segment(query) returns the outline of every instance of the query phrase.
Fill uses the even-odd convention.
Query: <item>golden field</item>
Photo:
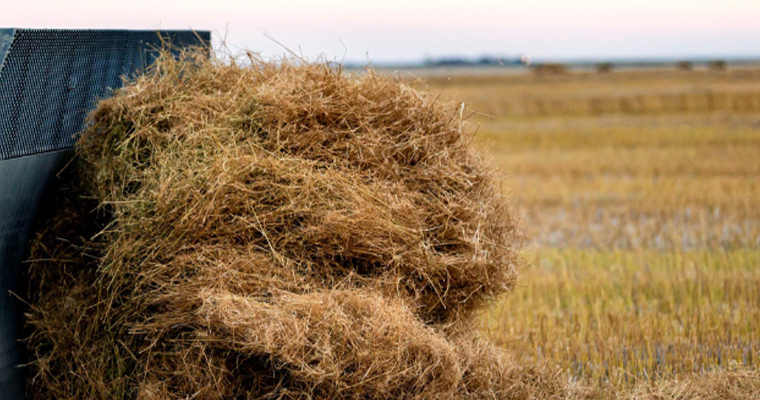
[[[465,74],[425,79],[428,91],[449,99],[464,99],[467,109],[480,112],[469,119],[479,126],[475,140],[504,174],[503,188],[519,212],[527,238],[523,255],[530,267],[522,271],[517,287],[483,316],[483,328],[494,340],[523,358],[561,371],[569,382],[576,382],[614,393],[639,385],[726,370],[757,370],[760,359],[760,70],[704,71],[641,71],[602,73],[580,72],[548,76],[529,74]]]

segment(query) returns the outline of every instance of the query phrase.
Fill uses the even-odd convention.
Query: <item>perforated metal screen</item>
[[[46,206],[45,199],[60,168],[70,160],[76,134],[83,129],[86,115],[95,106],[97,99],[109,95],[108,89],[122,86],[121,77],[136,72],[149,64],[157,54],[163,39],[178,47],[208,44],[210,34],[206,32],[95,31],[0,29],[0,161],[0,400],[24,400],[25,371],[22,367],[21,347],[23,302],[14,296],[24,294],[23,278],[26,269],[21,262],[26,253],[26,247],[36,225],[38,208]]]
[[[210,32],[171,31],[61,30],[12,29],[0,31],[0,154],[0,160],[74,147],[76,134],[82,130],[85,118],[98,99],[108,95],[108,90],[120,87],[123,76],[132,74],[145,67],[154,59],[163,40],[177,47],[208,45],[210,41]],[[8,48],[3,60],[2,52],[4,45]]]

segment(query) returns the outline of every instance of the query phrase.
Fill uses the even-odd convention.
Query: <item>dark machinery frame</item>
[[[0,29],[0,400],[20,400],[24,398],[24,372],[17,366],[22,362],[18,343],[22,327],[23,302],[16,295],[21,296],[24,270],[22,263],[40,209],[56,174],[72,155],[77,133],[84,128],[87,114],[95,107],[97,100],[108,96],[112,90],[121,86],[124,77],[135,74],[150,64],[164,45],[169,44],[176,50],[186,46],[210,47],[210,32],[175,31],[74,30]]]

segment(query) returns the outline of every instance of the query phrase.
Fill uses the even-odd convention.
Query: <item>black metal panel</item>
[[[18,339],[21,333],[22,322],[21,315],[23,303],[13,295],[24,295],[22,288],[22,270],[19,266],[26,252],[26,246],[34,227],[37,211],[46,191],[58,170],[71,156],[72,150],[67,150],[0,161],[0,400],[22,400],[25,386],[23,371],[17,367],[21,363]]]
[[[108,90],[121,86],[121,76],[133,74],[153,61],[164,42],[177,47],[208,45],[210,40],[209,32],[172,31],[122,31],[38,30],[16,29],[12,30],[0,30],[0,52],[12,33],[12,37],[0,70],[0,160],[73,147],[76,134],[82,130],[86,116],[98,99],[108,95]]]
[[[22,374],[18,340],[22,323],[22,303],[9,293],[21,294],[20,279],[24,269],[20,266],[41,205],[57,171],[71,156],[76,134],[84,128],[85,118],[98,99],[109,95],[110,89],[121,86],[123,76],[134,73],[154,60],[164,39],[176,47],[209,45],[210,35],[206,32],[97,31],[0,29],[0,360],[0,400],[23,400],[25,383]]]

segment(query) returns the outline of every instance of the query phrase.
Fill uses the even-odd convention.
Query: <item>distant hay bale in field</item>
[[[537,64],[532,67],[535,74],[540,75],[560,75],[568,73],[568,69],[566,65],[557,63],[546,63],[542,64]]]
[[[712,71],[724,71],[727,69],[727,65],[726,61],[722,60],[713,60],[709,62],[708,63],[708,69]]]
[[[188,53],[179,61],[164,54],[147,73],[99,104],[78,144],[78,162],[69,171],[74,183],[58,192],[58,209],[34,245],[31,266],[33,295],[30,313],[31,394],[34,398],[185,399],[261,398],[346,399],[425,399],[525,397],[533,389],[514,383],[522,374],[499,351],[476,337],[471,317],[487,301],[514,287],[518,233],[511,211],[502,198],[497,177],[470,148],[470,136],[459,109],[419,93],[402,83],[371,73],[354,77],[331,65],[262,61],[252,57],[244,63],[221,63]]]
[[[676,69],[682,71],[691,71],[693,68],[693,63],[690,61],[679,61],[675,63],[675,65]]]
[[[613,69],[613,64],[608,62],[603,62],[605,63],[600,63],[596,64],[595,68],[597,73],[608,73],[612,71]]]

